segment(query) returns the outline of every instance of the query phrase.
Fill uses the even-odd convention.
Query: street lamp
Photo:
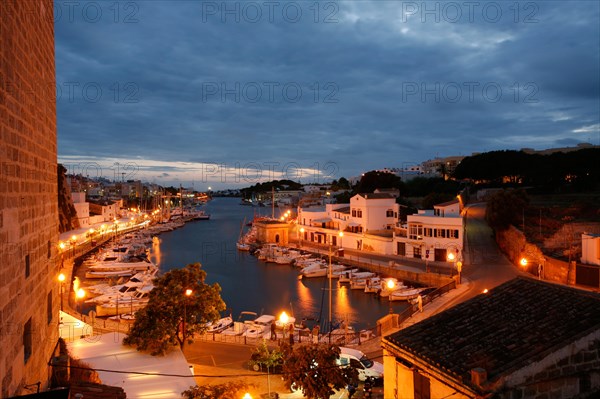
[[[305,230],[302,226],[299,230],[300,234],[300,247],[302,247],[302,242]]]
[[[182,344],[182,351],[185,344],[186,336],[186,325],[187,311],[187,298],[189,298],[193,292],[191,289],[186,289],[185,291],[184,306],[184,313],[182,327],[182,337],[183,335]]]
[[[80,312],[80,317],[83,318],[82,312],[83,310],[83,306],[81,302],[85,296],[85,292],[84,289],[80,288],[79,288],[76,293],[76,296],[78,305]]]
[[[77,241],[77,237],[76,235],[72,235],[70,241],[71,241],[72,253],[73,259],[75,256],[75,245]]]
[[[63,284],[66,278],[64,274],[62,273],[61,272],[58,276],[58,280],[60,284],[60,310],[63,311]]]
[[[521,258],[519,263],[520,263],[521,266],[526,267],[528,264],[528,260],[525,258]]]
[[[285,311],[283,311],[280,316],[279,319],[283,329],[283,340],[285,341],[286,336],[287,324],[289,321],[289,317]]]
[[[451,271],[451,276],[453,276],[454,270],[455,265],[456,267],[455,261],[456,263],[456,256],[453,252],[449,252],[447,256],[447,260],[453,264]]]
[[[386,285],[391,294],[391,291],[393,291],[395,287],[395,281],[392,279],[388,279],[386,283]],[[391,314],[393,313],[391,296],[390,294],[388,297],[389,303],[389,313]]]
[[[461,261],[457,261],[456,264],[456,266],[458,274],[458,284],[461,284],[461,279],[462,263]]]
[[[338,234],[340,238],[340,248],[343,248],[343,242],[342,240],[344,235],[343,231],[340,231]]]
[[[245,393],[245,394],[242,399],[253,399],[251,395],[249,393]]]

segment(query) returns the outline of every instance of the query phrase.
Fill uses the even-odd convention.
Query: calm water
[[[282,311],[291,312],[299,320],[303,318],[312,319],[328,320],[328,297],[327,292],[328,282],[326,278],[318,278],[298,280],[299,269],[286,265],[266,264],[249,253],[237,251],[235,244],[239,236],[241,225],[245,217],[251,221],[255,210],[270,214],[270,208],[255,208],[239,205],[239,198],[216,198],[203,207],[210,214],[212,219],[187,223],[183,228],[160,235],[160,243],[153,246],[152,259],[159,266],[161,274],[173,268],[180,268],[189,263],[200,262],[207,273],[207,282],[211,284],[215,282],[219,283],[222,289],[221,295],[235,319],[242,310],[277,315]],[[334,328],[337,322],[347,319],[355,329],[374,327],[376,320],[389,312],[389,303],[386,299],[380,300],[378,296],[365,293],[361,290],[350,290],[347,284],[338,288],[335,278],[332,283],[334,290],[332,294],[333,311],[332,316]],[[394,311],[399,311],[406,305],[401,302],[394,302]],[[280,211],[275,208],[276,217]]]

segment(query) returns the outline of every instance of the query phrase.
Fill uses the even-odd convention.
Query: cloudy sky
[[[320,182],[384,167],[400,167],[440,156],[463,155],[491,150],[572,146],[585,141],[600,145],[600,10],[598,1],[494,1],[456,2],[354,1],[151,1],[120,2],[104,1],[55,1],[56,70],[59,158],[72,172],[116,178],[136,178],[157,183],[193,186],[198,189],[244,186],[272,178],[288,178],[305,182]]]

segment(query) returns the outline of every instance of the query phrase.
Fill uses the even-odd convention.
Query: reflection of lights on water
[[[158,237],[154,237],[152,241],[152,247],[151,256],[153,260],[156,265],[160,265],[161,263],[161,255],[160,240]]]
[[[335,305],[334,312],[338,317],[342,317],[348,314],[353,313],[353,309],[351,308],[349,299],[348,294],[348,286],[340,286],[337,290],[336,301]]]
[[[301,280],[298,280],[298,304],[300,308],[301,313],[307,313],[305,314],[311,313],[315,311],[314,307],[314,301],[315,301],[309,288],[305,286]]]

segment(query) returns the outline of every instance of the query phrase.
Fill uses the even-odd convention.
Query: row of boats
[[[99,283],[86,286],[87,298],[86,303],[95,305],[96,316],[126,319],[133,319],[135,312],[147,305],[150,291],[154,288],[153,281],[158,272],[158,267],[148,259],[148,252],[151,245],[158,241],[157,235],[164,232],[172,231],[183,226],[186,220],[204,220],[211,216],[200,210],[191,211],[184,208],[183,213],[178,215],[176,209],[171,215],[172,219],[165,223],[160,223],[123,236],[107,245],[96,253],[85,259],[82,264],[85,269],[85,280],[104,280]]]
[[[435,289],[431,287],[413,287],[394,278],[380,276],[373,272],[365,271],[336,262],[330,265],[325,259],[315,257],[314,255],[274,244],[267,244],[253,252],[259,259],[265,262],[283,265],[292,265],[300,269],[299,278],[331,277],[333,279],[337,279],[339,284],[349,284],[350,289],[361,290],[367,293],[372,293],[387,298],[391,301],[406,301],[416,299],[420,295],[425,295]]]

